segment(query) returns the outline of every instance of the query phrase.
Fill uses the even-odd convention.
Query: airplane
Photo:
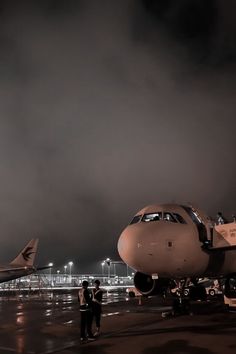
[[[23,249],[9,264],[0,266],[0,283],[8,281],[29,275],[39,270],[44,269],[49,267],[43,267],[39,268],[34,266],[34,262],[37,250],[38,244],[38,239],[31,239]]]
[[[118,243],[118,251],[120,256],[125,263],[136,271],[134,278],[134,285],[142,295],[156,295],[173,286],[173,281],[181,283],[183,289],[188,279],[194,279],[196,283],[199,278],[207,277],[210,278],[226,278],[226,283],[230,283],[230,279],[234,279],[233,285],[236,283],[236,222],[216,226],[204,212],[197,208],[190,206],[175,204],[162,204],[160,205],[150,205],[137,212],[128,226],[124,229],[119,238]]]

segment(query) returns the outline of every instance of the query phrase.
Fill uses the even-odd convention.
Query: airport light
[[[49,276],[50,274],[49,281],[51,285],[52,282],[52,270],[53,264],[51,261],[48,265],[49,269]]]
[[[102,263],[101,261],[102,273],[102,280],[104,283],[104,271],[105,261],[103,261]]]
[[[101,264],[102,268],[102,276],[104,276],[104,269],[105,263],[104,260]]]
[[[109,258],[107,258],[106,261],[108,268],[108,282],[110,282],[110,271],[111,259]]]
[[[71,261],[69,262],[68,263],[68,264],[70,268],[69,269],[70,281],[71,283],[71,269],[73,265],[73,262]]]
[[[60,283],[60,278],[59,273],[60,275],[60,270],[57,270],[57,283]]]
[[[64,266],[64,272],[66,276],[66,274],[67,266]]]
[[[67,269],[67,265],[64,265],[64,273],[66,276]]]

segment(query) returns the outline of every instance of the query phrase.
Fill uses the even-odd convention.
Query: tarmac
[[[226,312],[221,298],[213,301],[192,303],[188,314],[171,315],[171,305],[172,299],[161,299],[157,297],[143,299],[141,305],[138,298],[129,299],[123,294],[112,293],[105,297],[105,303],[103,307],[102,328],[102,334],[96,341],[84,344],[80,344],[79,312],[76,293],[66,293],[68,294],[32,296],[1,298],[0,303],[0,354],[16,353],[35,354],[47,354],[51,353],[68,354],[124,354],[128,353],[141,354],[151,354],[155,353],[164,354],[211,354],[216,353],[223,354],[235,354],[236,348],[236,312]]]

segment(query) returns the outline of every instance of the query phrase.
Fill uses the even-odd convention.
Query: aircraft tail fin
[[[25,266],[33,266],[37,250],[38,244],[38,239],[31,239],[28,243],[16,257],[10,264],[12,265]]]

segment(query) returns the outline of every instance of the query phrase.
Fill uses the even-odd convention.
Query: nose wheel
[[[189,314],[190,312],[190,301],[189,296],[188,298],[189,292],[187,286],[189,283],[189,278],[186,278],[179,282],[179,288],[177,292],[176,290],[176,295],[173,301],[172,308],[172,314],[174,315]]]

